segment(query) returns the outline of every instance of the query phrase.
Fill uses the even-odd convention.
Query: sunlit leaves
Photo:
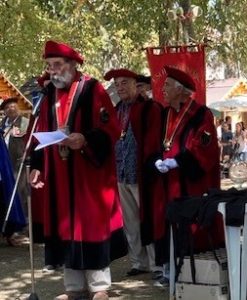
[[[42,72],[42,50],[46,40],[53,39],[69,43],[85,56],[84,71],[89,73],[101,79],[104,72],[111,68],[120,67],[127,67],[137,71],[142,71],[146,66],[145,53],[142,49],[148,46],[155,46],[168,44],[181,43],[182,39],[177,42],[177,22],[167,18],[167,10],[180,6],[186,7],[191,3],[202,7],[203,15],[192,21],[194,42],[208,41],[207,51],[214,50],[216,54],[215,58],[221,62],[225,62],[232,69],[239,61],[243,71],[247,68],[246,41],[247,31],[245,11],[247,0],[233,0],[229,1],[221,0],[208,1],[198,0],[151,0],[65,0],[61,1],[51,0],[1,0],[0,5],[0,68],[7,72],[13,81],[19,84],[31,76]]]

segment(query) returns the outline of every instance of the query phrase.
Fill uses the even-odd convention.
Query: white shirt
[[[217,134],[218,139],[221,140],[222,136],[222,126],[221,125],[216,128]]]

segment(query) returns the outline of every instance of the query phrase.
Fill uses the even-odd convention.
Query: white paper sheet
[[[68,137],[68,135],[64,133],[64,132],[60,130],[55,130],[57,131],[45,132],[39,132],[33,133],[33,136],[39,141],[39,145],[34,149],[37,150],[41,149],[50,145],[57,144],[62,141]]]

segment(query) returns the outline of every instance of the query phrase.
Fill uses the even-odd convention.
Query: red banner
[[[196,92],[193,96],[199,104],[206,104],[205,75],[205,47],[202,45],[192,45],[190,46],[171,46],[155,48],[147,48],[147,57],[149,65],[152,81],[153,95],[154,99],[160,102],[164,103],[164,99],[162,89],[165,79],[165,75],[164,66],[168,66],[177,68],[184,71],[190,75],[194,79],[196,86]]]

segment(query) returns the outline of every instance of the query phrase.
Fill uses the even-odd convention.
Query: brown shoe
[[[105,291],[98,291],[100,292],[93,293],[92,298],[92,300],[109,300],[108,293]]]
[[[89,292],[87,291],[68,291],[64,294],[62,294],[54,298],[54,300],[88,300],[89,298]]]

